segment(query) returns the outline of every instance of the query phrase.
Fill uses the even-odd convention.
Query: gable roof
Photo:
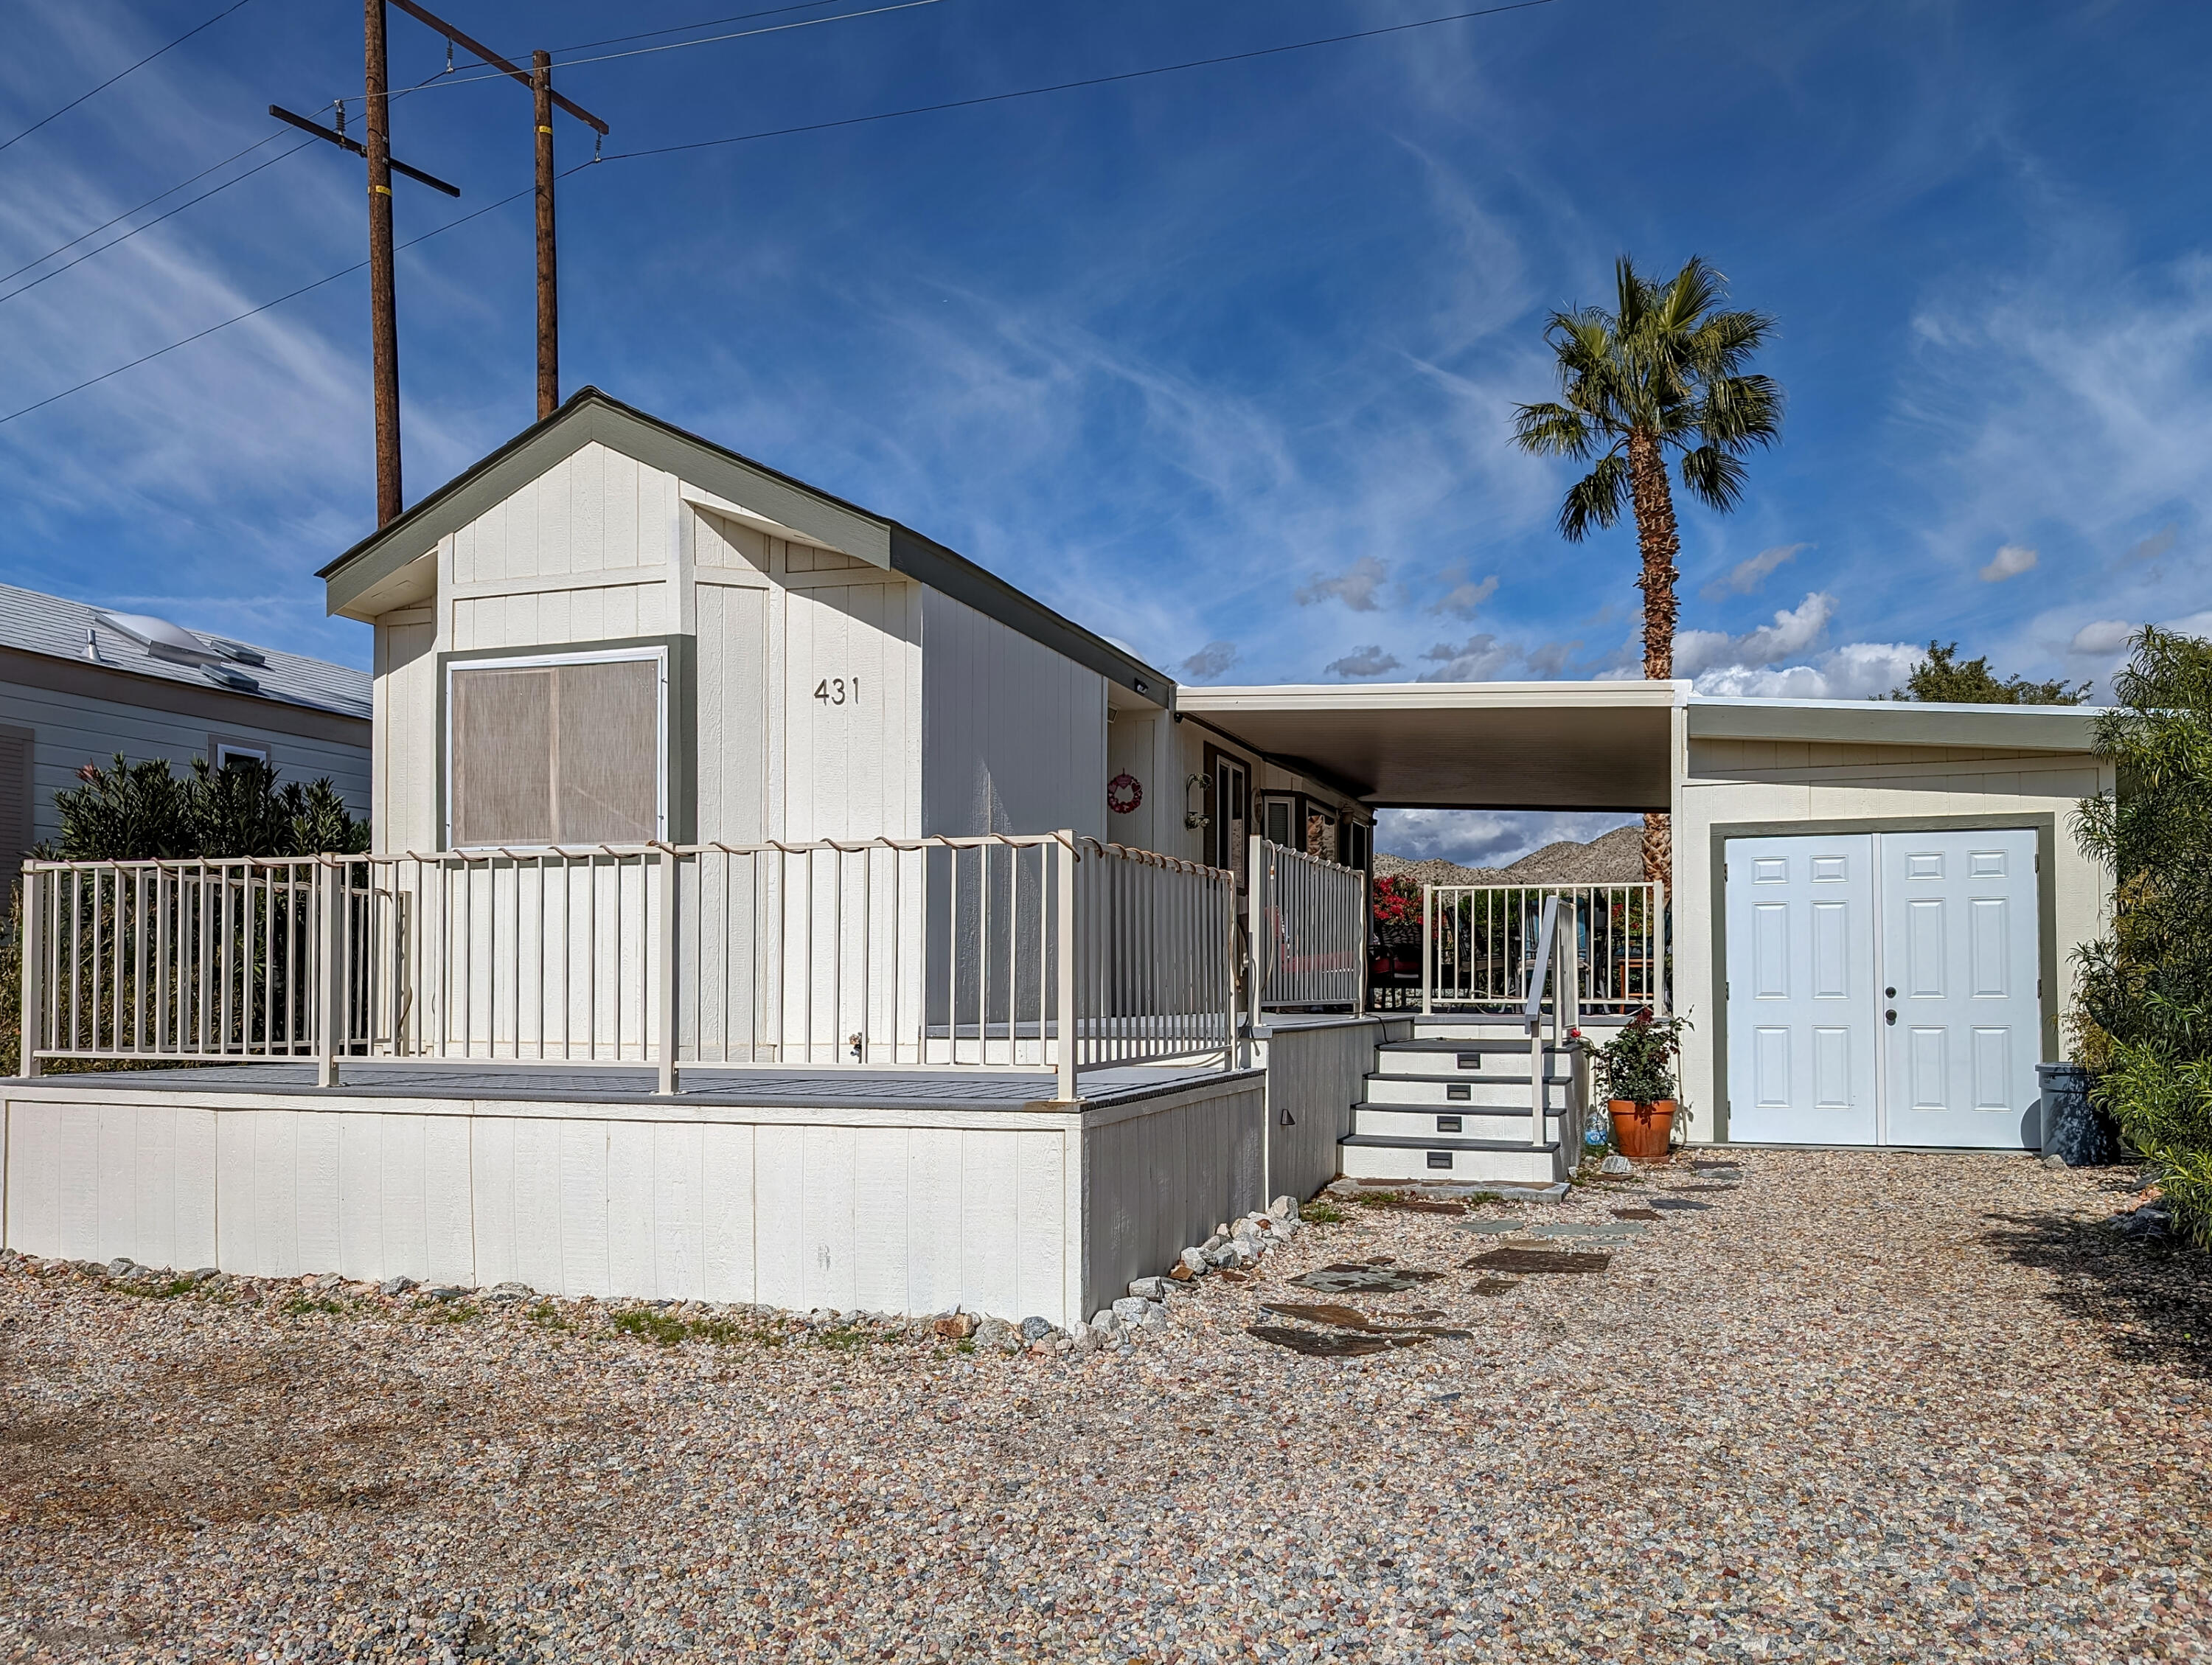
[[[264,700],[366,720],[371,716],[371,679],[368,673],[347,666],[248,643],[265,663],[237,663],[227,668],[252,680],[253,688],[210,679],[198,665],[155,657],[141,644],[100,620],[103,611],[122,616],[136,611],[118,605],[108,609],[16,586],[0,585],[0,647],[77,663],[87,664],[88,629],[95,633],[100,664],[107,669],[245,700]],[[148,702],[162,697],[149,687]],[[199,632],[202,640],[211,644],[217,639]]]
[[[321,568],[329,612],[364,618],[380,610],[377,595],[452,535],[585,446],[598,442],[743,508],[749,519],[908,577],[951,597],[1159,705],[1172,705],[1173,679],[927,536],[628,405],[587,385],[547,417],[524,431]]]

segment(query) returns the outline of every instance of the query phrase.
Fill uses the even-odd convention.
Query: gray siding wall
[[[1376,1048],[1384,1041],[1410,1037],[1411,1021],[1349,1018],[1340,1023],[1276,1029],[1264,1044],[1267,1087],[1268,1190],[1271,1197],[1289,1194],[1304,1201],[1340,1175],[1339,1139],[1354,1131],[1353,1106],[1364,1097],[1364,1076],[1375,1068]],[[1285,1109],[1294,1120],[1290,1127],[1281,1125]]]
[[[32,799],[33,842],[53,837],[59,830],[54,794],[77,785],[77,772],[87,762],[106,764],[118,750],[133,761],[165,757],[182,774],[192,757],[210,757],[211,737],[264,747],[283,781],[330,778],[356,815],[367,815],[372,804],[368,726],[362,724],[360,744],[349,744],[289,734],[244,720],[252,714],[248,706],[239,720],[182,714],[163,707],[164,684],[146,679],[146,704],[131,704],[65,691],[0,681],[0,724],[35,732]]]

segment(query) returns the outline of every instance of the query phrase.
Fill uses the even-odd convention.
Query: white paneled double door
[[[2034,831],[2003,829],[1795,836],[1730,839],[1725,848],[1729,1137],[1745,1141],[2018,1149],[2038,1142],[2040,951]]]

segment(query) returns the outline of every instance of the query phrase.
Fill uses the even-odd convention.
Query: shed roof
[[[100,663],[110,670],[250,700],[263,700],[367,720],[371,716],[371,678],[365,671],[246,642],[265,662],[260,665],[236,664],[234,668],[257,684],[250,689],[210,679],[198,666],[156,658],[138,642],[100,623],[100,613],[137,613],[139,609],[118,603],[107,608],[19,587],[0,585],[0,647],[82,663],[87,660],[88,629],[96,632]],[[198,631],[200,640],[212,644],[218,638]]]

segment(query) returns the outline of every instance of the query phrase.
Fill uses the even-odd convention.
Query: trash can
[[[2111,1165],[2121,1161],[2121,1143],[2116,1125],[2094,1104],[2090,1096],[2091,1073],[2086,1066],[2068,1063],[2042,1063],[2037,1066],[2041,1103],[2041,1151],[2046,1157],[2056,1154],[2070,1167]]]

